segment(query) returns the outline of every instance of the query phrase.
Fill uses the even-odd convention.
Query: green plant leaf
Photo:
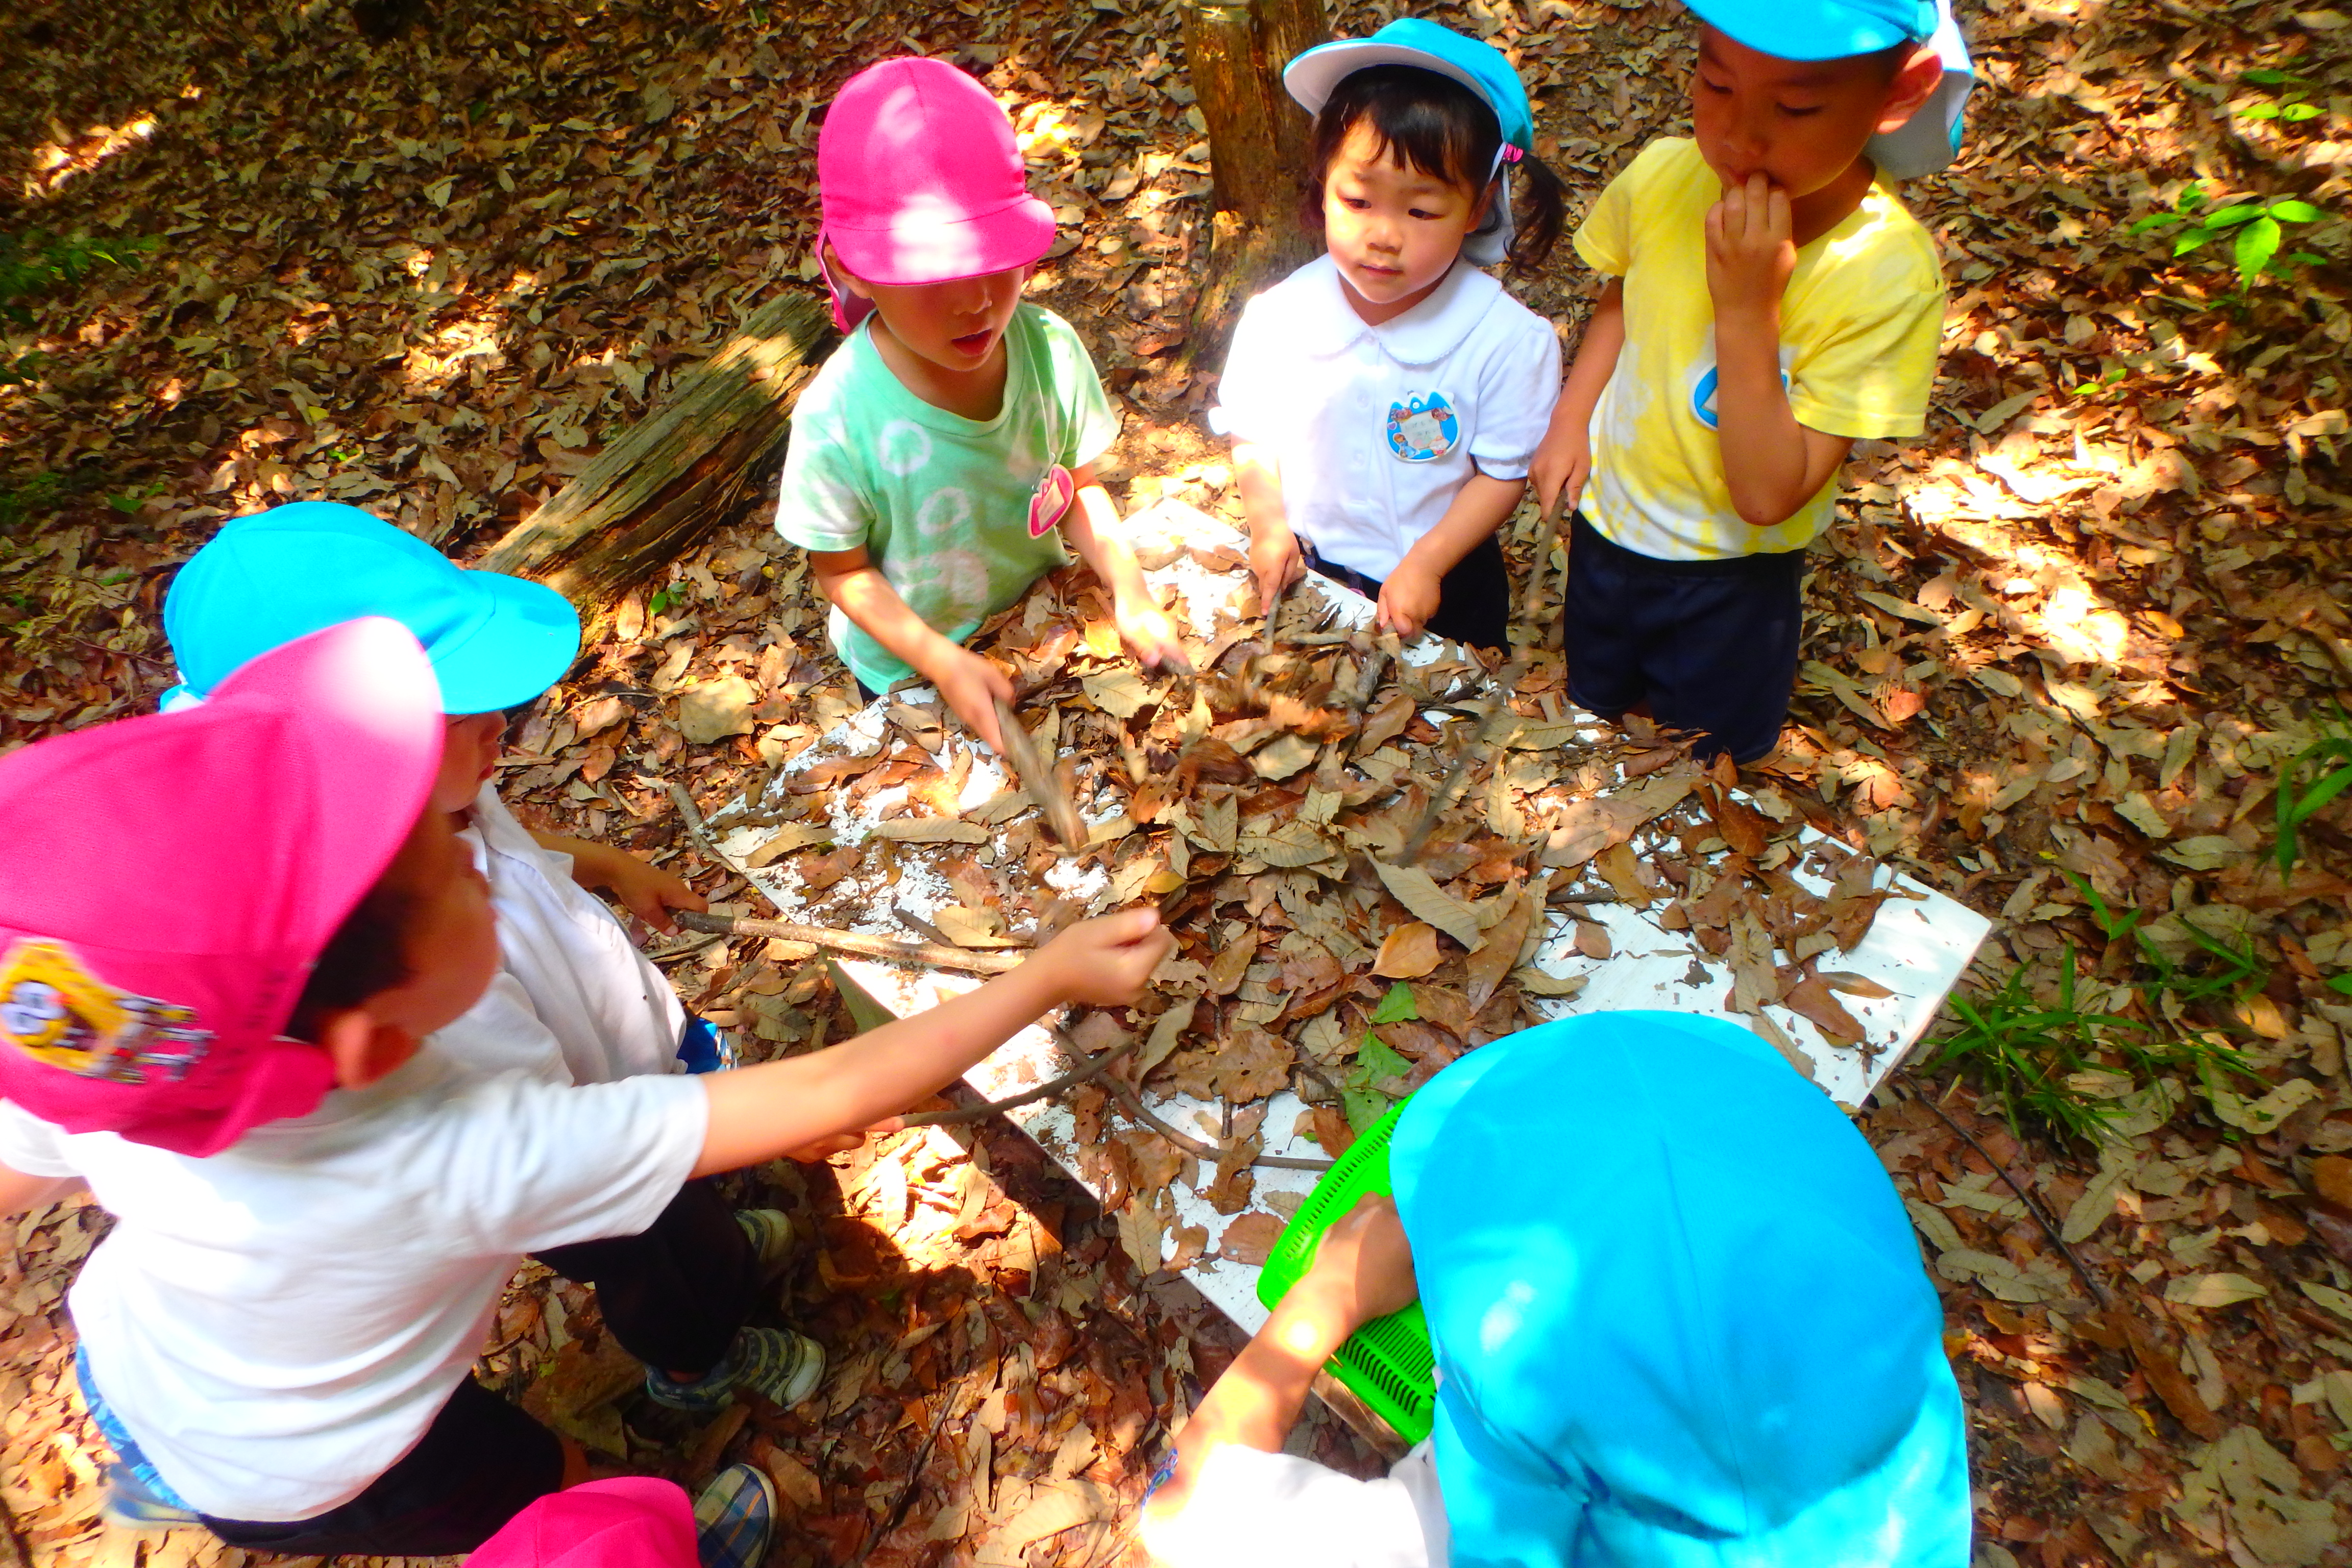
[[[2303,79],[2284,70],[2273,68],[2257,68],[2242,72],[2240,79],[2260,85],[2275,86]]]
[[[1399,982],[1390,987],[1370,1016],[1370,1022],[1375,1025],[1418,1019],[1416,1002],[1410,985]]]
[[[2176,240],[2173,254],[2177,258],[2200,248],[2217,237],[2213,231],[2200,225],[2185,230]]]
[[[2275,120],[2281,115],[2281,106],[2274,102],[2263,102],[2232,111],[2236,117],[2250,120]]]
[[[2182,213],[2192,213],[2206,204],[2210,196],[2201,185],[2192,185],[2186,188],[2176,201],[2176,209]]]
[[[2301,102],[2293,102],[2282,106],[2280,113],[2281,118],[2290,122],[2300,122],[2318,118],[2324,111],[2315,105]]]
[[[2130,235],[2137,236],[2162,227],[2185,221],[2185,215],[2177,212],[2157,214],[2140,218],[2130,225],[2127,231]]]
[[[2295,198],[2288,198],[2273,204],[2268,210],[2268,216],[2280,222],[2303,223],[2316,221],[2326,216],[2321,209],[2310,202]]]
[[[2328,988],[2347,995],[2352,995],[2352,973],[2333,977],[2325,983]]]
[[[1387,1079],[1402,1076],[1410,1070],[1410,1063],[1376,1037],[1368,1034],[1360,1047],[1354,1067],[1348,1076],[1348,1082],[1360,1088],[1368,1088]]]
[[[2234,247],[2234,254],[2242,287],[2250,288],[2278,250],[2284,234],[2277,222],[2265,216],[2247,225],[2239,231]]]
[[[1352,1131],[1359,1134],[1365,1132],[1384,1115],[1394,1102],[1386,1095],[1371,1090],[1342,1088],[1340,1095],[1343,1112]]]
[[[2238,203],[2206,215],[2202,221],[2209,227],[2217,229],[2246,223],[2262,216],[2266,209],[2260,203]]]

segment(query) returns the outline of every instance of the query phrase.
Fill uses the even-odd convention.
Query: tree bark
[[[1308,165],[1311,121],[1283,88],[1280,71],[1297,54],[1328,39],[1323,0],[1198,0],[1185,13],[1185,44],[1190,80],[1207,129],[1212,161],[1213,213],[1206,273],[1195,300],[1179,368],[1184,374],[1219,369],[1237,310],[1251,293],[1317,255],[1320,243],[1298,224],[1299,195]]]
[[[689,550],[725,519],[766,455],[783,438],[797,393],[835,338],[825,301],[797,293],[758,308],[710,358],[677,376],[667,399],[640,422],[606,445],[583,470],[471,565],[543,581],[570,598],[587,618],[594,617],[642,576]]]

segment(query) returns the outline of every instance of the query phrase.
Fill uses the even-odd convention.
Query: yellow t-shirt
[[[1727,491],[1716,429],[1714,321],[1705,268],[1705,216],[1722,188],[1690,139],[1654,141],[1606,187],[1574,238],[1579,254],[1598,271],[1624,279],[1625,343],[1595,413],[1592,470],[1581,508],[1598,531],[1626,548],[1660,560],[1708,559],[1802,549],[1832,519],[1836,477],[1782,524],[1759,529],[1740,518]],[[1921,433],[1941,337],[1944,295],[1933,239],[1882,181],[1835,228],[1801,248],[1781,305],[1780,361],[1795,419],[1826,434],[1867,439]]]

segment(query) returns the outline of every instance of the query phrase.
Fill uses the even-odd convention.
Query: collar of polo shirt
[[[1504,293],[1496,279],[1466,261],[1458,260],[1435,289],[1413,308],[1379,326],[1366,324],[1351,309],[1335,263],[1326,254],[1305,269],[1317,279],[1293,328],[1305,351],[1328,357],[1347,353],[1367,339],[1374,340],[1387,357],[1402,365],[1426,365],[1440,363],[1459,347]]]

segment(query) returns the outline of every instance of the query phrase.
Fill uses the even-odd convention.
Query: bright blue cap
[[[1496,113],[1504,142],[1525,153],[1533,153],[1532,118],[1527,95],[1508,59],[1493,47],[1419,17],[1391,22],[1366,38],[1339,40],[1304,51],[1290,61],[1284,70],[1285,88],[1311,114],[1318,113],[1342,79],[1359,70],[1382,64],[1412,65],[1452,78],[1477,93]]]
[[[1832,1103],[1750,1034],[1725,1021],[1650,1011],[1578,1016],[1492,1043],[1444,1069],[1409,1103],[1391,1143],[1391,1177],[1439,1365],[1434,1454],[1455,1563],[1572,1568],[1967,1568],[1971,1521],[1961,1402],[1941,1343],[1942,1314],[1899,1197],[1869,1146]]]
[[[534,699],[562,677],[579,650],[580,618],[565,597],[542,584],[505,574],[462,569],[425,542],[351,505],[299,501],[230,521],[180,569],[164,601],[163,624],[188,694],[199,699],[252,658],[312,632],[362,616],[382,616],[402,622],[425,647],[439,681],[445,712],[465,714],[499,710]]]
[[[1904,42],[1925,42],[1937,30],[1939,16],[1935,0],[1685,0],[1685,6],[1698,18],[1747,47],[1782,59],[1807,61],[1840,58],[1877,52]]]

